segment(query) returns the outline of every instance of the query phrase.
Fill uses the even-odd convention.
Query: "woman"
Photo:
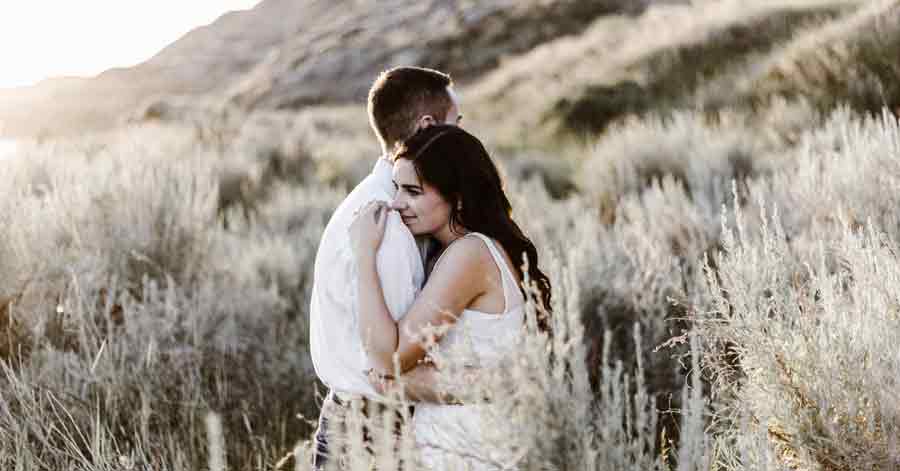
[[[514,354],[511,349],[524,324],[523,257],[527,259],[527,278],[537,286],[545,313],[550,311],[550,281],[540,269],[535,247],[511,217],[511,205],[503,190],[498,171],[478,139],[457,126],[432,126],[419,132],[396,151],[393,172],[397,193],[390,205],[374,203],[362,209],[350,230],[359,273],[358,297],[360,330],[365,351],[383,379],[395,371],[395,354],[402,372],[408,371],[431,355],[449,351],[465,340],[474,353],[475,367],[486,367]],[[375,259],[389,210],[396,210],[414,235],[428,235],[438,242],[442,250],[421,293],[401,321],[395,322],[386,307],[376,270]],[[414,420],[414,430],[424,464],[432,469],[446,469],[446,460],[458,460],[460,455],[469,456],[471,469],[493,469],[502,463],[487,450],[479,450],[478,405],[443,405],[441,390],[420,391],[417,399],[436,401],[417,404]],[[438,342],[433,349],[429,349],[429,340]],[[546,329],[547,319],[542,318],[539,323]]]

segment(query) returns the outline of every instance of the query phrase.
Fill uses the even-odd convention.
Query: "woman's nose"
[[[394,210],[401,211],[405,210],[408,206],[406,202],[402,197],[398,195],[394,199],[389,202],[389,207]]]

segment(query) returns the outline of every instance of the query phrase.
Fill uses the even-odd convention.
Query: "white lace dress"
[[[511,464],[512,458],[506,455],[498,448],[488,445],[482,425],[481,408],[486,405],[445,405],[421,403],[416,406],[413,422],[418,450],[423,465],[429,470],[482,470],[515,469]],[[524,321],[524,300],[512,271],[493,240],[479,233],[471,233],[467,235],[477,237],[484,241],[500,271],[506,307],[503,313],[486,313],[474,310],[464,310],[455,324],[442,338],[436,348],[438,354],[443,353],[451,354],[462,347],[470,353],[479,366],[489,366],[513,355],[512,349],[522,332]]]

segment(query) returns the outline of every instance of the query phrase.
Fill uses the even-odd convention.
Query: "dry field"
[[[546,338],[530,323],[515,357],[473,389],[473,397],[494,397],[483,416],[491,447],[511,452],[520,470],[900,470],[900,125],[895,114],[900,105],[900,1],[761,3],[740,13],[729,1],[654,8],[642,16],[601,18],[578,38],[561,38],[507,60],[495,71],[464,87],[476,134],[484,137],[505,174],[516,217],[535,241],[555,284],[554,337]],[[107,132],[22,142],[0,171],[0,470],[265,470],[304,469],[323,388],[316,380],[308,353],[308,300],[316,244],[333,208],[371,166],[377,149],[359,105],[307,107],[298,111],[248,110],[228,105],[169,100],[154,113]],[[662,20],[691,17],[697,36],[678,34],[636,42]],[[623,42],[629,46],[589,67],[575,68],[580,50]],[[375,459],[383,470],[412,453],[407,443],[398,453],[379,443]],[[553,66],[571,72],[538,97],[533,91]],[[370,469],[370,457],[353,442],[352,471]],[[495,119],[515,106],[522,110],[508,121]],[[451,357],[445,366],[450,381],[456,368]],[[517,140],[532,128],[534,143]],[[624,109],[610,114],[608,98]],[[537,62],[546,66],[530,81]]]

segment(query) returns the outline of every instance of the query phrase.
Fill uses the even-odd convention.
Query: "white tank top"
[[[472,232],[463,237],[477,237],[484,242],[500,272],[505,307],[502,313],[488,313],[472,309],[464,309],[455,323],[441,339],[436,352],[451,350],[461,342],[471,342],[468,346],[477,358],[475,362],[483,366],[498,361],[510,353],[509,349],[514,342],[516,336],[521,335],[524,324],[524,298],[519,288],[519,283],[502,254],[493,240],[483,234]]]
[[[466,236],[478,237],[486,244],[500,272],[505,303],[503,313],[487,313],[471,309],[463,310],[457,321],[430,352],[437,355],[455,356],[451,360],[455,366],[460,359],[466,366],[485,367],[517,354],[515,349],[518,338],[523,334],[524,318],[524,297],[518,288],[519,284],[502,254],[491,238],[479,233],[471,233]],[[426,470],[467,469],[474,471],[500,471],[489,462],[513,463],[514,457],[505,455],[503,450],[495,449],[485,437],[480,417],[482,413],[481,405],[444,405],[420,402],[416,407],[413,421],[417,446],[421,463]]]

